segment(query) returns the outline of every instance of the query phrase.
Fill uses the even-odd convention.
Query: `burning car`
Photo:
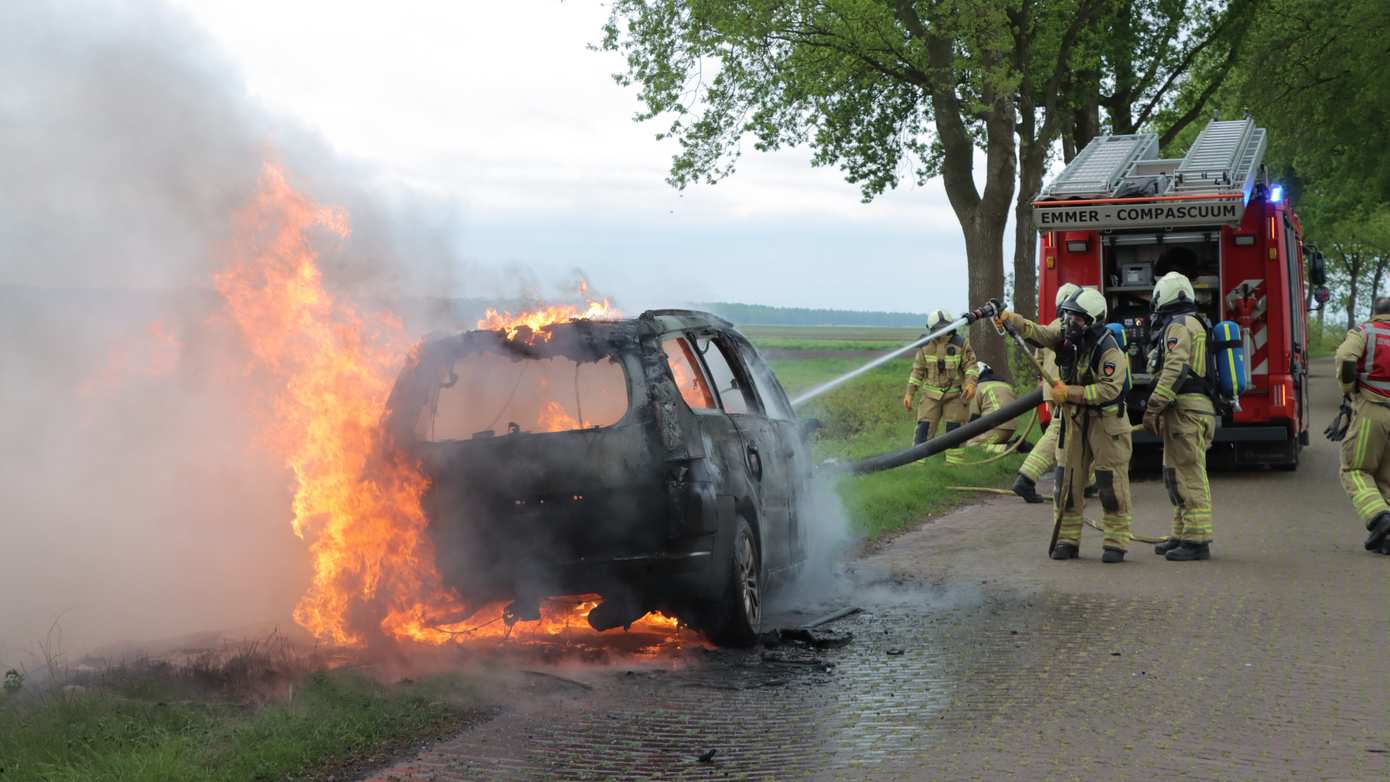
[[[812,472],[806,431],[777,380],[748,341],[730,323],[708,313],[657,309],[627,320],[576,320],[542,327],[471,331],[423,341],[395,384],[388,403],[387,428],[397,447],[419,462],[430,484],[422,500],[442,581],[469,605],[509,599],[508,621],[536,618],[540,598],[555,594],[596,593],[603,598],[587,619],[598,631],[628,625],[652,610],[676,617],[721,644],[748,644],[759,631],[765,593],[797,570],[806,557],[806,530],[798,517],[798,497],[807,493]]]

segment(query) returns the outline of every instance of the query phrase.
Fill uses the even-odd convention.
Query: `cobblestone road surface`
[[[1061,563],[1045,559],[1049,511],[999,497],[935,520],[854,563],[854,592],[830,602],[862,604],[867,611],[833,625],[855,636],[844,648],[698,652],[667,663],[544,669],[565,678],[519,673],[498,674],[499,716],[371,778],[375,780],[916,779],[1046,779],[1375,780],[1390,776],[1390,559],[1362,551],[1363,533],[1337,483],[1335,449],[1317,436],[1297,473],[1255,472],[1213,475],[1217,536],[1210,563],[1167,563],[1136,543],[1130,561],[1118,566],[1100,564],[1100,534],[1087,529],[1081,560]],[[1165,534],[1170,511],[1160,482],[1147,480],[1135,485],[1138,532]],[[1313,419],[1317,430],[1333,415],[1328,370],[1320,366]],[[713,748],[711,762],[696,759]]]

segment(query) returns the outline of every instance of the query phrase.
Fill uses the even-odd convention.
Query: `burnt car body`
[[[424,341],[397,381],[388,404],[388,427],[397,445],[419,461],[430,482],[424,506],[441,576],[467,602],[513,599],[511,616],[532,619],[539,598],[553,594],[598,593],[604,600],[588,617],[598,630],[627,625],[652,609],[676,616],[720,643],[748,643],[758,631],[765,592],[794,572],[806,557],[806,530],[798,517],[798,500],[809,489],[812,467],[805,431],[780,385],[751,344],[726,321],[707,313],[658,309],[624,321],[573,321],[534,332],[473,331]]]

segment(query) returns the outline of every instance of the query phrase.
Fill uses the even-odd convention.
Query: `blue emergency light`
[[[1283,189],[1282,185],[1275,185],[1271,187],[1269,199],[1271,203],[1278,203],[1282,201],[1283,195]]]

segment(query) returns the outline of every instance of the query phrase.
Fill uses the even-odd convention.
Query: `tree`
[[[1390,37],[1390,4],[1380,0],[1269,0],[1271,7],[1251,34],[1262,43],[1244,70],[1242,98],[1270,129],[1280,148],[1282,158],[1305,180],[1344,201],[1350,200],[1372,209],[1378,204],[1390,202],[1390,147],[1382,139],[1390,117],[1390,82],[1384,74],[1386,42]]]
[[[952,0],[945,2],[860,0],[615,0],[600,47],[626,56],[626,70],[615,77],[621,85],[637,85],[645,108],[637,119],[671,118],[665,136],[680,142],[669,180],[677,188],[700,181],[713,183],[732,173],[746,136],[759,151],[808,144],[814,165],[837,165],[867,200],[898,184],[906,167],[919,183],[940,175],[966,244],[970,302],[977,303],[1003,293],[1003,237],[1017,182],[1018,131],[1035,142],[1028,154],[1041,156],[1059,131],[1063,90],[1079,42],[1098,26],[1109,0]],[[977,350],[992,365],[1006,367],[1002,342],[987,329],[976,329]],[[1034,313],[1036,271],[1020,277],[1014,302],[1023,313]],[[984,155],[983,188],[976,184],[976,150]]]
[[[1049,158],[1060,135],[1063,158],[1069,162],[1089,140],[1100,133],[1131,134],[1153,127],[1160,130],[1160,145],[1165,148],[1199,118],[1223,87],[1246,44],[1248,24],[1265,0],[1113,0],[1097,10],[1101,24],[1082,27],[1072,53],[1072,66],[1059,86],[1063,94],[1044,107],[1035,107],[1027,97],[1033,91],[1020,89],[1019,156],[1019,185],[1014,214],[1015,232],[1013,268],[1016,281],[1015,307],[1020,308],[1020,292],[1036,301],[1037,259],[1032,204],[1039,195]],[[1029,121],[1034,109],[1040,109],[1041,121]]]

